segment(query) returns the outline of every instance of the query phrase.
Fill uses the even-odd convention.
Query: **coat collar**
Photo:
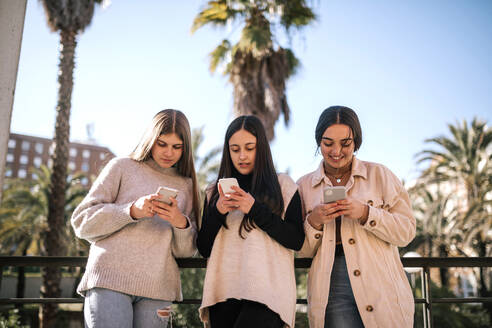
[[[354,155],[352,166],[351,178],[355,176],[359,176],[367,180],[367,168],[364,161],[358,160]],[[316,186],[324,180],[325,184],[331,185],[329,178],[325,174],[323,165],[323,161],[322,159],[318,169],[314,173],[311,181],[312,187]]]

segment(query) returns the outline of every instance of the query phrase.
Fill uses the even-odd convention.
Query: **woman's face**
[[[151,153],[153,158],[159,166],[163,168],[167,168],[171,167],[178,162],[182,155],[183,151],[183,142],[177,134],[173,133],[163,134],[158,137],[151,149]]]
[[[335,124],[330,126],[324,131],[320,145],[321,152],[323,156],[325,164],[326,164],[334,168],[339,168],[343,167],[352,161],[354,150],[354,142],[352,132],[349,126],[342,124]]]
[[[229,150],[232,162],[234,166],[238,172],[244,175],[251,173],[254,169],[256,153],[256,137],[249,132],[243,129],[241,129],[234,133],[229,140]]]

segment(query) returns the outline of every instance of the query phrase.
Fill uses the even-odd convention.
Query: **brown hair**
[[[331,106],[323,111],[319,118],[315,131],[315,137],[318,148],[320,145],[323,134],[328,127],[335,124],[342,124],[347,125],[351,129],[353,137],[354,143],[354,151],[357,151],[360,147],[362,143],[362,132],[359,120],[357,114],[350,108],[343,106]]]
[[[151,150],[159,135],[175,133],[183,141],[183,152],[181,157],[175,165],[179,174],[192,179],[193,189],[193,210],[196,221],[200,215],[198,188],[191,144],[191,135],[189,122],[186,117],[181,111],[172,109],[166,109],[157,113],[154,117],[150,125],[147,129],[139,143],[129,156],[134,160],[140,162],[145,161],[151,158]]]

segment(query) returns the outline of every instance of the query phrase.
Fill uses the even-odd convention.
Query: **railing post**
[[[430,270],[428,266],[423,266],[421,273],[422,294],[422,298],[426,301],[423,305],[423,310],[424,328],[433,328],[432,311],[432,305],[430,287]]]

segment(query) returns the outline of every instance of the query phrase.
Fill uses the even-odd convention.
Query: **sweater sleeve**
[[[298,190],[291,199],[286,211],[284,219],[272,212],[267,206],[256,200],[248,214],[253,220],[256,225],[267,233],[272,238],[285,247],[296,251],[300,250],[303,244],[305,236],[302,218],[302,212],[300,196]]]
[[[195,241],[196,233],[196,229],[190,218],[186,217],[189,225],[185,228],[181,229],[173,226],[172,253],[174,257],[179,258],[192,257],[196,252],[196,246]]]
[[[197,242],[197,247],[199,252],[204,258],[208,258],[211,253],[214,241],[222,225],[226,218],[226,215],[221,214],[217,209],[214,203],[209,203],[206,199],[205,201],[201,227],[198,233]]]
[[[172,251],[174,257],[182,258],[195,256],[196,252],[196,241],[197,231],[195,222],[197,221],[194,219],[196,216],[192,205],[193,193],[193,184],[190,178],[187,179],[186,194],[186,198],[188,201],[188,206],[185,206],[182,213],[185,217],[188,222],[186,227],[181,229],[173,226]]]
[[[133,203],[128,203],[116,204],[115,201],[118,195],[122,172],[120,165],[118,160],[114,159],[105,167],[94,183],[91,189],[84,199],[74,211],[71,220],[72,226],[77,237],[85,239],[92,242],[102,239],[121,229],[127,225],[136,222],[130,215],[130,208]]]

